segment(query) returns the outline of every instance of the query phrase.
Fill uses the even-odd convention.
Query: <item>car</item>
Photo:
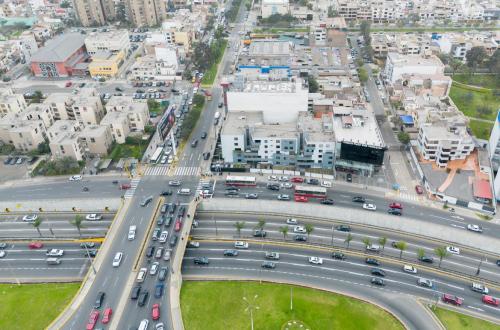
[[[278,179],[278,181],[283,182],[287,182],[289,181],[289,177],[287,176],[279,176]]]
[[[239,254],[240,253],[236,250],[232,249],[227,249],[223,251],[223,255],[226,256],[230,256],[230,257],[234,256],[238,256]]]
[[[299,235],[295,235],[294,238],[295,241],[303,241],[303,242],[307,241],[307,237],[306,235],[298,234]]]
[[[383,269],[377,268],[372,268],[370,271],[372,275],[380,276],[381,277],[385,277],[385,271],[381,270]]]
[[[168,185],[171,186],[181,186],[182,184],[182,182],[178,180],[172,180],[168,182]]]
[[[23,216],[22,220],[26,222],[33,222],[37,220],[38,219],[38,215],[36,214],[31,214]]]
[[[344,254],[340,252],[333,252],[332,254],[332,258],[335,259],[341,260],[345,260],[346,258]]]
[[[8,245],[6,244],[8,243],[2,242],[0,244],[0,249],[4,249],[7,248]]]
[[[206,139],[208,134],[206,133],[208,132],[202,132],[201,136],[199,137],[202,139]]]
[[[380,286],[385,286],[385,281],[383,279],[374,277],[370,279],[371,284],[372,284]]]
[[[17,160],[17,159],[18,158],[14,157],[10,160],[9,165],[15,165]]]
[[[164,190],[159,194],[162,196],[168,196],[172,195],[173,191],[172,193],[172,190]]]
[[[253,236],[255,237],[259,237],[263,238],[267,236],[267,232],[265,230],[261,229],[256,229],[255,231],[254,229]]]
[[[6,157],[8,158],[4,159],[4,165],[9,165],[9,164],[13,158],[14,157]]]
[[[306,183],[310,185],[319,185],[320,183],[321,182],[317,179],[313,178],[308,178],[307,180],[306,178]]]
[[[102,215],[98,214],[94,214],[96,213],[92,214],[87,214],[86,216],[86,220],[91,221],[100,220],[102,219]]]
[[[149,196],[147,197],[146,197],[141,201],[140,206],[142,207],[146,207],[151,201],[152,203],[153,197],[154,196]]]
[[[483,232],[483,230],[481,226],[473,224],[468,224],[467,227],[468,230],[471,231],[481,233]]]
[[[163,225],[165,221],[165,215],[161,215],[160,218],[159,216],[156,224],[159,226]],[[162,205],[162,209],[163,211],[163,207]]]
[[[387,212],[390,214],[400,216],[402,215],[402,213],[401,209],[393,208],[389,208]]]
[[[322,186],[320,187],[330,188],[332,187],[332,183],[329,181],[322,181],[320,185]]]
[[[30,250],[31,249],[39,249],[43,247],[44,246],[42,242],[30,242],[28,246]]]
[[[179,218],[175,221],[174,230],[177,232],[179,232],[181,228],[182,224],[181,220]]]
[[[166,250],[163,256],[163,260],[165,261],[169,261],[170,259],[171,253],[168,249],[167,252]]]
[[[124,183],[120,185],[120,190],[126,190],[131,188],[131,184],[129,183]]]
[[[19,156],[16,160],[16,164],[19,165],[23,163],[24,162],[24,158],[20,157]]]
[[[149,295],[149,292],[147,291],[143,291],[139,294],[138,301],[138,305],[139,307],[143,307],[146,303],[148,299]]]
[[[157,285],[156,283],[155,290],[155,298],[161,298],[163,294],[164,288],[164,284],[162,283],[158,283]]]
[[[297,225],[298,223],[297,219],[293,218],[287,218],[286,223],[292,225]]]
[[[452,254],[459,255],[460,253],[460,249],[458,247],[452,246],[447,246],[446,249],[446,251]]]
[[[134,240],[136,235],[136,229],[137,229],[136,225],[131,225],[130,227],[129,225],[128,240]]]
[[[155,330],[165,330],[164,323],[162,322],[158,323],[155,325]]]
[[[233,196],[239,196],[239,192],[235,190],[229,190],[225,192],[225,195],[230,197]]]
[[[160,247],[156,250],[155,257],[156,259],[160,259],[163,255],[164,247]]]
[[[93,242],[84,242],[80,244],[80,248],[93,248],[97,245]]]
[[[356,196],[352,198],[352,202],[363,203],[367,202],[366,201],[364,197],[360,196]]]
[[[289,189],[293,188],[293,184],[288,182],[283,182],[281,185],[281,187],[285,189]]]
[[[433,283],[430,279],[422,278],[418,278],[417,280],[417,284],[420,286],[429,288],[433,288]]]
[[[101,322],[104,324],[110,323],[109,322],[111,318],[112,312],[112,308],[109,307],[105,309],[103,314],[103,318]]]
[[[277,181],[278,179],[278,177],[274,175],[270,175],[272,176],[268,176],[268,180],[271,181]]]
[[[176,245],[178,238],[178,236],[176,235],[172,235],[169,243],[170,246],[173,247]]]
[[[248,249],[249,247],[249,246],[248,242],[240,241],[236,241],[234,245],[236,247],[234,248],[243,249]]]
[[[65,83],[65,87],[71,87],[72,85],[72,83],[73,82],[69,81]]]
[[[0,252],[0,258],[4,258],[6,256],[6,252],[2,250]]]
[[[292,182],[297,183],[303,183],[304,181],[304,179],[300,177],[293,177],[289,180]]]
[[[473,282],[471,285],[471,290],[477,292],[484,294],[488,294],[489,293],[489,289],[485,286],[483,284],[475,283]]]
[[[305,233],[307,232],[304,226],[294,226],[293,231],[295,233]]]
[[[262,261],[261,267],[263,268],[270,269],[274,269],[276,266],[277,265],[273,262],[269,261],[264,261],[263,263]]]
[[[334,201],[332,199],[326,198],[320,201],[320,203],[324,205],[334,205]]]
[[[280,189],[280,185],[276,183],[268,183],[266,186],[267,189],[274,191],[279,191]]]
[[[158,227],[156,227],[153,232],[152,236],[152,240],[155,241],[159,239],[161,233],[161,229]]]
[[[366,258],[365,261],[368,264],[379,266],[380,264],[380,263],[377,259],[373,258]]]
[[[146,257],[150,258],[154,255],[155,247],[156,246],[149,246],[146,250]]]
[[[161,164],[166,164],[168,159],[168,157],[169,156],[166,155],[162,156],[162,157],[160,161]]]
[[[416,185],[415,188],[416,193],[420,195],[424,193],[424,190],[422,186],[418,185]]]
[[[323,259],[318,257],[309,257],[308,259],[309,263],[317,265],[322,265],[323,263]]]
[[[197,146],[198,142],[197,138],[196,140],[195,138],[191,143],[191,147],[194,148]]]
[[[372,211],[376,211],[376,206],[374,204],[368,203],[364,203],[363,205],[363,209],[369,210]]]
[[[258,194],[256,193],[247,193],[245,196],[246,199],[258,199]]]
[[[149,272],[150,275],[153,276],[157,274],[159,267],[159,262],[153,262],[151,266]]]
[[[134,287],[131,292],[131,300],[137,300],[141,291],[141,287],[142,286],[138,285]]]
[[[379,252],[380,250],[380,246],[376,244],[369,244],[366,246],[366,250],[372,252]]]
[[[96,310],[92,310],[89,317],[86,327],[86,330],[93,330],[98,320],[100,312]]]
[[[52,257],[59,256],[63,256],[64,254],[64,250],[60,249],[48,249],[46,253],[46,255]]]
[[[195,257],[193,260],[194,264],[203,265],[208,265],[209,263],[209,259],[206,257]]]
[[[349,232],[351,231],[351,227],[348,225],[336,225],[334,228],[339,231],[345,232]]]
[[[219,102],[218,107],[218,108],[222,108],[223,106],[223,102]]]
[[[168,235],[168,231],[162,231],[160,235],[158,240],[159,240],[160,243],[165,243],[167,241]]]
[[[83,256],[92,258],[96,257],[98,251],[96,250],[85,250],[83,254]]]
[[[166,277],[167,279],[168,273],[168,267],[161,267],[158,275],[158,280],[161,281],[165,281]]]
[[[458,297],[454,295],[444,293],[442,296],[442,300],[443,302],[452,304],[456,306],[461,306],[463,303],[463,298]]]
[[[123,253],[121,252],[117,252],[114,257],[112,264],[113,267],[119,267],[121,263],[123,255]]]
[[[422,256],[418,258],[418,259],[423,262],[429,263],[433,263],[433,258],[425,255]]]
[[[403,271],[409,273],[415,274],[417,273],[417,269],[414,266],[410,265],[404,265],[403,267]]]
[[[160,309],[159,304],[153,304],[152,309],[152,319],[156,321],[157,320],[160,318]]]
[[[101,308],[102,305],[105,297],[105,292],[101,291],[99,291],[96,297],[95,302],[93,306],[93,308],[97,309]]]
[[[402,210],[403,208],[402,204],[394,202],[389,204],[389,208],[396,209],[398,209]]]
[[[280,254],[276,252],[266,252],[265,254],[265,258],[268,259],[275,260],[279,260],[280,258]]]
[[[500,304],[500,299],[493,297],[489,295],[484,295],[482,298],[482,302],[487,304],[495,306],[499,306]]]
[[[352,174],[350,173],[349,172],[346,176],[346,181],[348,182],[352,182]]]
[[[187,246],[191,248],[199,248],[200,244],[199,242],[195,241],[188,241]]]
[[[81,181],[83,179],[82,175],[74,175],[70,177],[69,180],[70,181]]]
[[[284,201],[288,201],[290,200],[290,196],[287,194],[279,194],[277,197],[278,200]]]
[[[209,152],[204,152],[202,155],[204,160],[209,160],[210,158],[211,153]]]

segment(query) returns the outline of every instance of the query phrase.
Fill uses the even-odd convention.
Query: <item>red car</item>
[[[157,320],[160,318],[160,313],[159,304],[154,304],[152,307],[152,319],[156,321]]]
[[[449,294],[443,294],[442,299],[443,302],[449,303],[457,306],[461,306],[463,303],[463,299],[459,297]]]
[[[483,303],[489,304],[495,306],[499,306],[500,302],[500,299],[487,295],[484,295],[482,298]]]
[[[303,183],[304,181],[304,179],[300,177],[292,177],[290,181],[296,183]]]
[[[43,247],[43,243],[41,242],[30,242],[29,245],[29,249],[39,249]]]
[[[401,210],[403,209],[402,204],[394,202],[390,204],[389,203],[389,208],[396,209],[401,209]]]
[[[112,309],[108,307],[104,310],[102,322],[103,324],[107,324],[110,320],[112,313]]]
[[[72,86],[72,82],[68,81],[67,83],[66,81],[65,87],[71,87]]]
[[[173,229],[177,232],[180,231],[181,227],[182,224],[180,219],[177,219],[175,223],[175,228]]]
[[[303,196],[295,196],[295,201],[298,202],[308,202],[308,198]]]
[[[131,185],[128,183],[124,183],[126,184],[121,184],[120,187],[121,190],[126,190],[131,188]]]
[[[99,316],[99,311],[95,310],[93,310],[90,314],[90,315],[86,328],[88,330],[93,330],[98,320]]]
[[[416,193],[420,195],[424,193],[424,190],[422,186],[418,185],[415,186]]]

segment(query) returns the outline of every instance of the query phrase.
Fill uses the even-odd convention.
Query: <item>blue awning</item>
[[[400,115],[400,118],[403,124],[406,125],[414,125],[414,121],[412,116],[410,115]]]

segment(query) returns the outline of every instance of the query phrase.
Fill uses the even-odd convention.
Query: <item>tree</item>
[[[67,1],[62,1],[60,4],[60,8],[64,8],[62,9],[68,8],[70,7],[70,3]]]
[[[42,232],[41,234],[40,228],[39,228],[42,223],[42,219],[41,217],[37,217],[31,224],[37,231],[40,237],[42,237]]]
[[[236,229],[239,237],[241,237],[241,231],[244,227],[245,226],[245,222],[239,222],[239,221],[235,223],[234,226]]]
[[[434,251],[437,257],[438,255],[439,259],[439,262],[438,267],[440,267],[443,259],[444,258],[448,256],[448,253],[445,247],[441,246],[436,248],[435,247]]]
[[[263,230],[266,223],[266,221],[262,219],[261,218],[258,222],[257,226],[256,224],[256,229],[258,229]]]
[[[402,257],[403,253],[407,248],[407,243],[403,241],[398,241],[396,244],[396,248],[400,250],[400,260]]]
[[[494,53],[489,59],[487,62],[487,66],[491,73],[493,73],[499,75],[500,73],[500,48],[497,48]]]
[[[33,96],[31,100],[32,103],[41,103],[41,101],[43,98],[43,94],[40,90],[36,90],[33,95]]]
[[[77,214],[74,219],[70,221],[71,224],[75,226],[78,232],[80,237],[82,237],[81,230],[81,228],[85,227],[83,225],[84,216]]]
[[[387,242],[387,238],[385,237],[380,237],[378,241],[380,246],[382,246],[382,250],[384,251],[385,250],[385,246]]]
[[[117,3],[116,8],[116,20],[121,23],[123,23],[127,22],[126,15],[125,3],[122,1],[121,1]]]
[[[308,240],[310,235],[313,232],[314,228],[314,226],[310,224],[306,224],[305,227],[305,229],[307,234]]]
[[[417,255],[418,259],[420,259],[424,257],[425,255],[425,250],[423,248],[419,248],[418,250],[417,248]]]
[[[327,14],[329,18],[332,18],[338,16],[338,14],[336,10],[335,10],[333,6],[330,6],[329,5],[328,10]]]
[[[462,61],[459,60],[454,58],[451,58],[449,64],[449,65],[452,70],[452,76],[454,75],[456,71],[460,69],[463,65]]]
[[[313,76],[309,75],[308,78],[309,93],[316,93],[318,90],[319,89],[318,84],[316,80]]]
[[[486,51],[485,51],[484,47],[478,46],[474,47],[472,47],[466,54],[466,60],[467,66],[471,68],[473,73],[475,72],[477,67],[481,65],[487,57]]]
[[[370,22],[365,20],[360,23],[360,32],[363,37],[365,42],[367,45],[371,44],[370,31]]]
[[[288,227],[288,226],[283,226],[279,228],[279,230],[283,235],[285,241],[288,233],[289,228]]]
[[[365,245],[365,250],[370,244],[371,246],[371,240],[367,237],[366,237],[362,239],[363,244]]]
[[[366,70],[362,67],[359,67],[358,69],[358,73],[360,81],[363,83],[365,83],[368,79],[368,74]]]
[[[410,142],[410,137],[408,133],[404,132],[399,132],[397,136],[399,141],[403,144],[406,145]]]
[[[348,233],[344,242],[347,244],[347,249],[349,249],[350,243],[353,239],[353,237],[351,233]]]

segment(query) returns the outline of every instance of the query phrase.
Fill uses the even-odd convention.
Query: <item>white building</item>
[[[262,0],[261,5],[261,14],[262,18],[266,18],[274,14],[279,14],[284,15],[289,14],[290,10],[289,0]]]
[[[126,54],[130,47],[129,34],[127,30],[113,30],[108,32],[100,32],[90,33],[85,39],[85,45],[88,53],[92,56],[104,52],[114,54],[118,54],[121,50]]]
[[[19,113],[24,110],[27,106],[23,95],[19,94],[14,94],[11,89],[4,89],[0,95],[0,118],[10,113]]]
[[[410,75],[414,74],[437,75],[443,75],[445,67],[438,57],[433,55],[426,57],[418,55],[402,55],[398,53],[389,52],[387,56],[387,61],[384,69],[385,79],[391,83],[391,84],[402,78],[402,76],[406,74]]]
[[[149,121],[149,112],[147,104],[143,102],[134,102],[131,97],[123,96],[113,96],[106,105],[107,113],[101,122],[101,125],[108,126],[111,130],[114,140],[115,141],[120,144],[125,143],[126,138],[133,132],[143,132]]]
[[[59,120],[54,123],[54,125],[47,130],[47,136],[49,140],[49,146],[53,157],[58,158],[69,157],[75,160],[79,161],[84,159],[85,155],[84,147],[79,136],[80,130],[79,122],[72,120]]]

